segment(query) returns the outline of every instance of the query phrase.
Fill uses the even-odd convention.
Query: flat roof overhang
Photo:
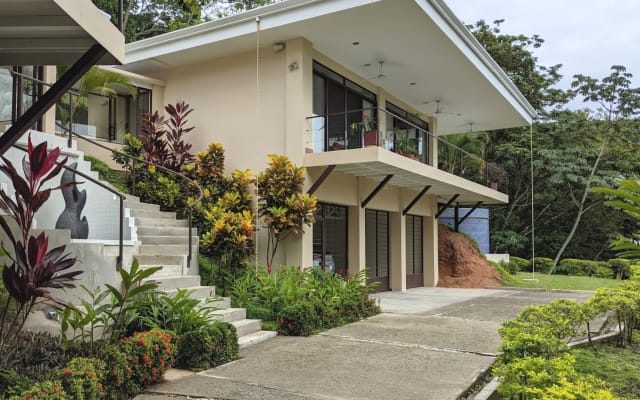
[[[448,134],[468,131],[471,123],[475,131],[490,130],[529,125],[536,112],[503,71],[441,0],[289,0],[240,14],[136,42],[127,45],[126,70],[142,74],[153,74],[161,71],[256,49],[256,17],[260,17],[260,43],[264,46],[302,36],[310,41],[316,50],[409,104],[426,115],[432,115],[438,119],[437,134]],[[378,61],[383,61],[384,79],[370,79],[378,75]],[[440,101],[442,113],[436,114],[436,100]]]
[[[122,64],[124,60],[124,38],[120,31],[112,24],[107,15],[103,13],[89,0],[1,0],[0,5],[0,65],[72,65],[93,46],[100,45],[107,51],[99,60],[97,64]]]
[[[474,205],[479,202],[486,204],[508,204],[508,196],[490,188],[386,150],[379,147],[369,147],[361,149],[355,149],[309,154],[305,154],[304,163],[305,168],[317,168],[335,165],[334,171],[338,171],[358,177],[365,177],[377,182],[381,182],[389,175],[393,175],[388,184],[413,190],[419,192],[427,186],[432,186],[427,194],[436,195],[441,203],[447,203],[453,196],[458,195],[455,201],[461,205]]]

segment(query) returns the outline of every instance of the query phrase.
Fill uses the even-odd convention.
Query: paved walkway
[[[477,289],[416,288],[403,293],[389,292],[375,295],[380,299],[383,313],[375,317],[306,338],[280,337],[241,350],[241,359],[220,367],[155,386],[147,394],[139,396],[138,400],[157,400],[193,397],[221,399],[281,399],[285,400],[354,399],[454,399],[468,388],[478,375],[491,366],[500,342],[497,332],[501,321],[512,318],[524,307],[531,304],[547,303],[559,298],[570,298],[582,301],[590,297],[589,293],[554,293]]]

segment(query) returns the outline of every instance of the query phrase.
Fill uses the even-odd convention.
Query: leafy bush
[[[136,314],[136,318],[129,323],[128,332],[145,331],[157,328],[172,332],[179,336],[189,332],[194,331],[206,326],[210,323],[211,313],[217,309],[207,304],[202,305],[200,300],[191,298],[193,292],[185,289],[180,289],[174,294],[170,295],[163,292],[150,292],[137,301],[135,306]]]
[[[314,304],[310,302],[301,302],[290,304],[285,306],[277,312],[276,321],[279,325],[278,333],[291,336],[308,336],[318,329],[322,326],[321,320],[318,315]]]
[[[553,260],[549,258],[541,257],[535,257],[537,258],[531,260],[528,267],[530,272],[533,268],[534,262],[535,260],[535,271],[541,273],[548,273],[551,269],[553,266]]]
[[[32,387],[25,391],[24,390],[20,396],[14,396],[9,399],[11,400],[62,400],[71,399],[72,397],[66,394],[60,381],[53,381],[47,380],[41,382],[35,383]]]
[[[201,370],[215,367],[222,364],[238,359],[239,357],[238,337],[234,326],[225,322],[217,321],[200,329],[189,332],[181,336],[177,344],[178,351],[177,366],[194,370]]]
[[[632,274],[631,267],[633,263],[631,260],[623,259],[611,259],[607,261],[607,265],[612,271],[616,279],[626,280],[631,278]]]
[[[248,316],[256,318],[260,316],[267,325],[276,323],[280,332],[287,335],[307,335],[317,330],[337,326],[374,315],[380,312],[375,300],[367,297],[374,286],[365,284],[365,271],[344,277],[328,273],[319,269],[309,269],[303,270],[298,267],[282,267],[271,273],[261,268],[256,273],[251,272],[235,282],[232,293],[232,304],[236,307],[244,307],[248,309]]]
[[[32,386],[33,382],[29,379],[19,374],[12,370],[0,370],[0,398],[9,398],[13,396],[20,395],[23,391],[27,391]]]
[[[66,393],[76,400],[98,400],[103,394],[103,389],[102,381],[105,375],[105,363],[101,360],[94,358],[82,358],[78,357],[71,360],[61,373],[61,382]]]
[[[613,270],[604,262],[576,259],[562,259],[559,264],[556,272],[560,274],[578,276],[591,276],[603,278],[613,278]]]
[[[63,367],[68,361],[74,357],[75,353],[71,351],[64,351],[63,340],[58,336],[54,336],[44,333],[23,332],[12,340],[11,345],[4,346],[0,354],[0,361],[5,369],[15,371],[25,378],[34,381],[52,379],[57,379],[58,377],[56,369]]]
[[[99,353],[99,358],[105,361],[108,368],[104,385],[106,392],[119,399],[128,399],[139,393],[148,385],[159,382],[167,369],[172,367],[175,363],[176,349],[175,339],[171,333],[157,329],[153,329],[150,331],[138,333],[122,340],[116,345],[110,345]]]
[[[508,265],[509,263],[508,269],[510,272],[513,271],[520,272],[518,271],[523,271],[530,272],[531,270],[531,263],[529,260],[521,258],[514,256],[510,256]]]

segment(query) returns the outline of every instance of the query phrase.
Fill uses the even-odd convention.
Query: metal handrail
[[[116,266],[118,270],[122,267],[123,261],[123,248],[124,226],[124,200],[126,200],[126,196],[96,179],[78,170],[65,165],[60,162],[56,161],[56,165],[60,165],[64,169],[72,172],[90,181],[100,187],[119,197],[119,213],[120,217],[119,234],[119,254],[116,260]],[[28,149],[22,145],[14,144],[13,147],[24,152],[28,152]]]
[[[307,120],[318,118],[323,118],[340,115],[344,115],[356,112],[368,111],[377,109],[381,112],[401,121],[411,127],[426,135],[429,140],[435,140],[440,143],[461,153],[465,157],[469,157],[478,161],[481,162],[485,169],[485,176],[487,180],[486,184],[489,185],[489,171],[490,169],[506,179],[506,172],[495,164],[487,161],[449,142],[438,136],[434,135],[427,130],[406,119],[391,112],[382,107],[374,107],[370,108],[366,108],[351,110],[344,112],[331,113],[306,117]],[[377,121],[370,121],[373,123],[377,123]]]
[[[192,219],[193,209],[197,204],[201,202],[204,196],[204,192],[201,186],[195,181],[180,173],[165,167],[143,159],[139,159],[133,156],[108,147],[77,133],[70,129],[56,122],[56,126],[67,132],[68,138],[67,146],[71,149],[72,143],[72,137],[74,136],[113,153],[123,156],[131,160],[132,164],[133,195],[135,195],[135,163],[138,162],[148,165],[172,175],[176,176],[184,181],[189,185],[195,186],[198,191],[198,196],[193,202],[187,205],[188,213],[188,248],[187,266],[190,267],[191,261],[193,256],[192,247],[193,243],[192,232]],[[52,85],[41,80],[31,77],[27,75],[11,71],[11,73],[22,77],[44,86],[51,87]],[[72,120],[70,115],[70,125],[72,126]],[[69,94],[75,94],[70,89]],[[121,222],[122,225],[122,217]]]

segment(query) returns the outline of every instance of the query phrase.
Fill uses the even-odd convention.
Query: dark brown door
[[[420,287],[424,286],[423,263],[423,217],[411,215],[407,215],[405,223],[406,227],[406,287],[409,288]]]
[[[365,220],[366,262],[368,283],[380,282],[375,291],[386,291],[390,290],[389,278],[390,274],[389,229],[389,213],[384,211],[371,210],[367,209],[365,212]]]

